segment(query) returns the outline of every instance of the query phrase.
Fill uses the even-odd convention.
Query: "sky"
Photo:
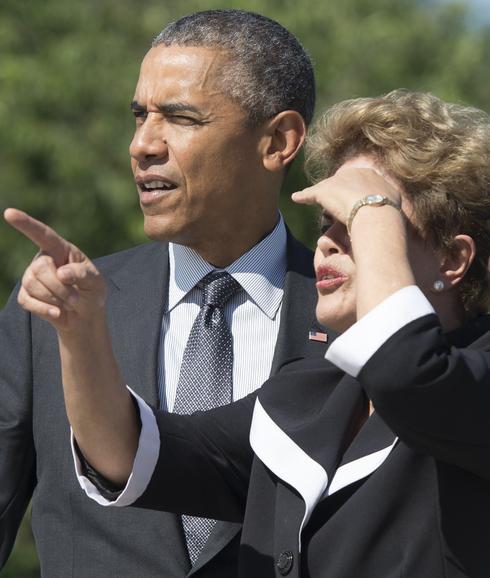
[[[475,23],[490,24],[490,0],[459,0],[462,4],[467,3],[470,7],[472,21]],[[452,3],[456,0],[433,0],[434,2],[439,3]]]

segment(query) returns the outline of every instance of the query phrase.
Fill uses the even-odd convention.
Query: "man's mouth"
[[[178,187],[175,184],[168,181],[158,180],[154,180],[145,182],[143,181],[138,182],[138,186],[142,192],[150,192],[165,191],[169,191]]]
[[[169,179],[163,178],[159,175],[146,175],[135,178],[138,189],[141,206],[149,207],[152,205],[157,204],[170,195],[179,186],[174,182],[170,181]]]

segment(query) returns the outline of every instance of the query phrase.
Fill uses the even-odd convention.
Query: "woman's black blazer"
[[[490,577],[490,317],[484,316],[455,333],[443,336],[436,315],[426,315],[401,328],[369,359],[356,380],[325,360],[294,362],[266,383],[259,392],[230,406],[190,416],[178,416],[155,411],[161,438],[160,457],[149,486],[134,505],[243,522],[239,567],[242,578],[294,577],[313,578],[486,578]],[[368,397],[373,401],[376,412],[359,427],[366,415]]]

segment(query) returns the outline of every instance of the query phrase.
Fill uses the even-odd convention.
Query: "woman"
[[[293,196],[297,202],[321,204],[323,225],[315,256],[318,294],[317,316],[321,322],[343,333],[327,351],[327,361],[294,362],[265,384],[257,395],[209,412],[182,417],[153,410],[127,393],[113,358],[103,316],[104,285],[93,265],[84,257],[55,271],[56,278],[76,292],[78,299],[65,305],[68,294],[54,288],[51,296],[31,283],[21,299],[24,307],[51,321],[59,333],[67,410],[85,465],[76,458],[81,483],[89,495],[104,505],[135,505],[243,522],[239,575],[246,577],[289,576],[343,578],[438,577],[487,577],[490,571],[490,325],[488,310],[490,124],[484,113],[444,103],[431,95],[396,91],[383,97],[343,102],[327,112],[310,144],[309,160],[327,179]],[[11,212],[5,216],[35,240],[42,225]]]

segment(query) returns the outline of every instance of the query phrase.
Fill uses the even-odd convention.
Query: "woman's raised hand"
[[[400,189],[387,175],[383,174],[375,162],[367,157],[356,157],[354,162],[347,162],[337,170],[334,175],[300,191],[293,193],[292,200],[301,204],[318,204],[328,216],[345,225],[356,202],[369,195],[379,194],[388,197],[397,204],[401,203]]]

